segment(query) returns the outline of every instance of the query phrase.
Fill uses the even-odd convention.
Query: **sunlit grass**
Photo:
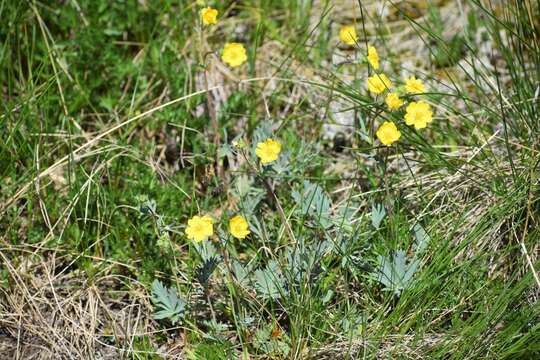
[[[138,359],[187,357],[196,359],[263,358],[476,358],[536,358],[540,352],[538,249],[539,239],[539,150],[540,9],[534,1],[509,1],[491,5],[484,1],[418,1],[316,2],[264,1],[221,3],[161,1],[117,2],[80,0],[65,3],[3,2],[0,7],[2,18],[0,63],[2,140],[0,150],[0,342],[14,358],[93,358],[101,354]]]

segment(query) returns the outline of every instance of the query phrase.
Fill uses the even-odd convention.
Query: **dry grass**
[[[10,359],[118,359],[133,351],[132,343],[135,337],[156,332],[156,324],[152,317],[152,309],[145,290],[136,280],[120,275],[109,274],[111,268],[96,259],[95,268],[103,268],[92,277],[81,271],[71,271],[70,267],[74,260],[68,256],[58,256],[58,252],[54,251],[22,257],[13,256],[25,252],[35,252],[34,248],[20,249],[16,250],[1,250],[2,262],[7,266],[12,286],[0,294],[0,340],[1,358]],[[112,336],[122,346],[112,346],[110,340]]]

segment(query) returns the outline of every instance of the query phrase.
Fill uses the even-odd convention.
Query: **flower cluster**
[[[416,129],[421,129],[426,128],[433,118],[433,113],[430,105],[423,100],[415,101],[414,96],[418,96],[426,93],[426,87],[422,81],[413,76],[406,79],[403,85],[396,88],[387,75],[380,71],[380,59],[376,48],[372,45],[368,45],[367,50],[367,54],[363,59],[374,71],[373,75],[367,77],[366,84],[368,91],[375,95],[385,95],[384,101],[389,111],[399,111],[408,101],[403,118],[406,125],[412,126]],[[395,123],[391,121],[385,121],[380,126],[376,133],[376,135],[383,145],[389,146],[400,139],[401,133]],[[342,42],[348,45],[353,45],[357,43],[358,37],[354,26],[349,25],[341,28],[339,32],[339,37]]]
[[[214,235],[214,221],[209,215],[200,216],[196,215],[189,219],[185,231],[185,233],[188,239],[198,242],[205,240]],[[277,140],[271,139],[267,139],[264,141],[257,143],[255,154],[259,157],[261,164],[266,165],[278,159],[281,149],[281,145]],[[236,215],[229,220],[229,231],[232,236],[238,239],[245,239],[250,233],[248,222],[242,215]],[[234,146],[239,148],[244,147],[237,141]]]
[[[200,242],[205,240],[214,235],[214,221],[209,215],[200,216],[196,215],[189,219],[185,231],[187,238],[196,242]],[[229,220],[229,231],[234,238],[241,239],[245,239],[250,233],[249,226],[246,219],[242,215],[237,215]]]
[[[247,53],[244,45],[240,43],[233,42],[231,43],[225,43],[222,52],[221,57],[222,61],[232,67],[237,67],[241,65],[247,61]],[[207,26],[210,25],[216,25],[218,21],[217,19],[218,15],[218,10],[211,7],[206,7],[200,10],[200,17],[203,25]]]

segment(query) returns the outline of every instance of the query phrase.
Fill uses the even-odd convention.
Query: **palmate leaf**
[[[248,195],[252,187],[253,183],[253,182],[246,174],[242,174],[242,175],[237,176],[234,182],[234,185],[233,190],[235,195],[240,199],[241,199]]]
[[[335,215],[332,219],[334,226],[338,228],[340,233],[347,232],[345,233],[350,233],[353,231],[353,227],[355,218],[355,214],[358,209],[354,205],[350,203],[346,203],[339,206],[336,210]]]
[[[207,287],[210,278],[220,263],[221,263],[222,259],[213,243],[208,240],[206,240],[200,243],[196,243],[195,246],[197,251],[201,257],[202,262],[195,270],[197,279],[201,285],[205,288]]]
[[[218,251],[212,242],[208,240],[205,240],[199,243],[195,243],[195,247],[200,256],[203,261],[207,261],[215,257],[219,257]]]
[[[383,205],[381,204],[373,204],[372,207],[371,218],[372,224],[375,229],[379,229],[380,225],[384,219],[385,215],[386,215],[386,211]]]
[[[207,288],[209,280],[211,276],[221,261],[221,257],[217,256],[214,256],[207,259],[203,259],[203,262],[196,269],[196,275],[197,279],[201,285],[205,288]]]
[[[422,252],[425,251],[431,240],[430,236],[429,235],[422,226],[418,223],[413,226],[413,228],[415,240],[414,248],[417,255]]]
[[[252,265],[248,264],[245,266],[241,264],[238,260],[233,260],[232,265],[232,271],[237,282],[242,286],[248,286],[250,282],[250,274],[252,270]]]
[[[255,129],[252,136],[253,140],[252,142],[253,144],[253,153],[255,152],[256,146],[259,142],[265,141],[266,139],[271,138],[273,133],[272,129],[272,125],[269,121],[264,121],[259,123],[259,124]]]
[[[379,266],[376,272],[376,279],[385,286],[386,290],[390,290],[398,294],[412,284],[413,276],[419,265],[419,259],[413,258],[408,264],[406,254],[404,250],[399,250],[390,256],[379,256],[378,259]]]
[[[291,155],[290,151],[282,151],[279,155],[278,159],[270,164],[272,167],[273,171],[277,174],[284,174],[288,172],[290,168],[289,165],[290,165],[290,161]]]
[[[279,269],[277,262],[271,260],[265,268],[256,270],[254,275],[255,279],[255,287],[257,291],[263,298],[276,299],[281,297],[286,292],[284,284],[284,280]]]
[[[316,281],[321,273],[322,273],[321,262],[325,255],[331,251],[332,245],[329,241],[321,241],[314,243],[306,244],[302,238],[299,238],[296,249],[288,248],[287,251],[287,262],[286,269],[287,279],[291,279],[293,283],[288,285],[296,288],[302,285],[303,282],[307,281],[311,285],[315,284]]]
[[[304,215],[310,215],[324,227],[327,228],[332,225],[330,214],[331,201],[329,197],[319,185],[304,180],[303,184],[303,188],[301,192],[297,191],[292,191],[292,196],[296,202],[300,205],[299,208],[303,216]]]
[[[275,329],[276,329],[275,325],[270,324],[266,324],[255,332],[254,341],[255,347],[271,358],[286,358],[290,351],[290,347],[288,343],[289,338],[285,333],[281,334],[280,338],[274,338],[272,335]]]
[[[176,292],[173,289],[165,287],[157,278],[152,285],[152,300],[155,306],[156,312],[155,310],[154,318],[158,320],[163,319],[169,319],[173,325],[180,321],[184,316],[187,304],[185,300],[178,296]]]
[[[253,179],[245,175],[240,175],[235,179],[233,190],[233,194],[237,200],[240,208],[244,213],[249,214],[254,213],[255,209],[262,199],[266,196],[266,192],[262,189],[257,187],[253,185]]]

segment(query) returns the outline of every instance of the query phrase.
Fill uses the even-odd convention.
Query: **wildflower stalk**
[[[285,215],[283,208],[282,208],[278,198],[274,191],[272,187],[266,178],[260,175],[257,175],[262,181],[268,193],[272,196],[274,200],[280,216],[282,220],[290,238],[293,243],[296,243],[296,239],[288,221]]]
[[[218,174],[219,178],[225,181],[225,177],[223,171],[218,154],[221,141],[220,134],[219,124],[215,107],[211,97],[211,94],[208,79],[208,71],[207,66],[211,66],[207,62],[208,55],[214,55],[212,51],[204,55],[204,70],[205,90],[207,91],[206,96],[208,110],[210,117],[214,134],[215,156],[215,161],[216,173]]]
[[[211,121],[214,134],[215,156],[215,161],[216,173],[218,174],[219,178],[224,179],[222,167],[220,164],[218,153],[221,140],[220,137],[219,125],[216,110],[214,104],[211,97],[211,93],[208,78],[208,66],[212,66],[207,62],[208,55],[213,55],[215,54],[211,51],[204,54],[199,60],[204,66],[204,78],[206,94],[206,99],[208,111]],[[199,31],[199,48],[202,49],[206,39],[204,35],[204,30],[201,24]]]
[[[231,309],[234,321],[236,328],[240,328],[237,320],[236,307],[240,308],[242,306],[239,302],[238,290],[236,282],[231,275],[232,273],[232,269],[228,250],[225,245],[221,249],[221,253],[226,270],[226,276],[227,280],[226,285],[229,292],[229,300],[231,303]],[[239,340],[243,348],[245,340],[243,332],[239,332]]]
[[[256,168],[250,161],[246,155],[242,150],[241,152],[242,155],[246,161],[246,162],[253,172],[257,178],[259,178],[263,184],[268,194],[276,206],[279,215],[292,242],[296,244],[296,239],[288,221],[285,215],[285,213],[279,201],[279,200],[267,178],[261,175],[260,172]]]

